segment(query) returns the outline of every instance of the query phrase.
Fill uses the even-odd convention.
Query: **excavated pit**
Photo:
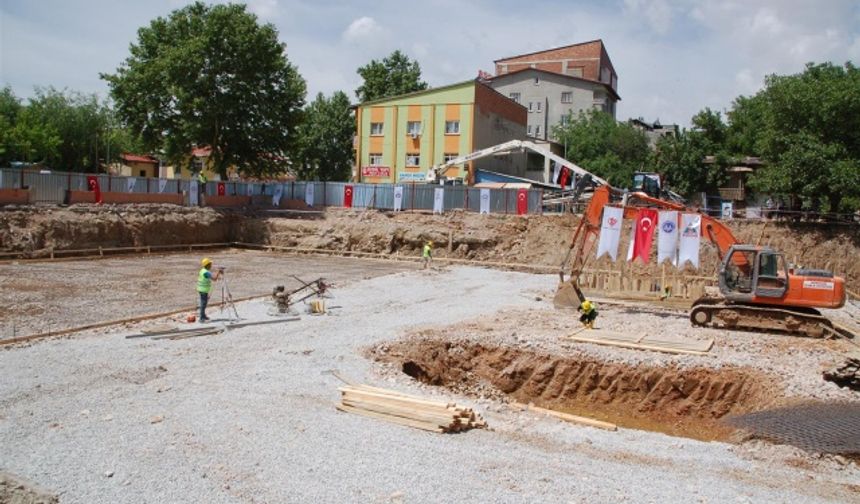
[[[445,387],[460,393],[533,403],[540,406],[615,423],[623,427],[655,431],[702,440],[729,440],[735,430],[721,419],[727,415],[743,413],[757,409],[772,398],[764,385],[769,382],[762,374],[737,368],[708,369],[647,366],[632,366],[584,357],[566,357],[549,355],[522,348],[491,346],[468,342],[454,342],[440,339],[385,343],[370,350],[370,356],[378,361],[392,364],[413,378],[426,384]]]

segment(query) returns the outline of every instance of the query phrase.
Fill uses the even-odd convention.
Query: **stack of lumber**
[[[383,420],[411,427],[439,433],[461,432],[473,428],[485,428],[487,425],[484,419],[472,409],[458,406],[454,403],[435,401],[386,389],[359,384],[340,387],[342,395],[341,402],[337,407],[338,410]]]
[[[582,342],[635,349],[678,354],[707,355],[714,343],[714,339],[699,340],[675,337],[667,335],[655,336],[632,334],[625,334],[601,329],[587,330],[581,329],[568,336],[572,340]]]

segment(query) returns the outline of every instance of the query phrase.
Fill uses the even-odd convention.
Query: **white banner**
[[[403,193],[403,186],[394,186],[394,195],[393,210],[396,212],[401,211],[402,207]]]
[[[599,239],[597,254],[597,259],[608,253],[613,262],[617,260],[617,255],[623,221],[623,208],[606,206],[604,207],[602,224]]]
[[[198,183],[192,179],[189,184],[189,205],[194,206],[198,206]]]
[[[436,188],[434,191],[434,204],[433,213],[443,213],[444,197],[444,188]]]
[[[697,214],[682,214],[680,230],[680,241],[678,261],[679,267],[683,267],[685,262],[689,261],[693,267],[698,268],[699,264],[699,251],[701,232],[701,215]]]
[[[554,165],[551,183],[556,184],[558,183],[561,166],[558,162],[553,162]]]
[[[490,214],[490,205],[491,195],[489,189],[480,189],[480,214]]]
[[[658,241],[657,248],[658,253],[657,262],[660,265],[664,260],[669,259],[673,265],[677,265],[678,228],[678,211],[659,211]]]
[[[721,218],[725,220],[733,220],[733,202],[723,202],[721,205]]]
[[[305,202],[307,205],[312,207],[314,204],[314,184],[309,182],[305,185]]]
[[[127,180],[127,192],[133,192],[134,189],[136,184],[136,177],[128,177]]]
[[[276,184],[274,190],[272,201],[272,206],[278,207],[283,194],[283,186],[280,184]]]
[[[167,183],[167,179],[162,178],[158,178],[158,191],[159,193],[163,193],[165,191]]]

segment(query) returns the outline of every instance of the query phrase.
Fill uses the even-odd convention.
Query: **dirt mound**
[[[370,355],[377,360],[396,364],[405,373],[426,384],[449,387],[460,392],[485,395],[489,387],[520,402],[532,402],[558,410],[583,414],[634,428],[642,428],[702,439],[718,439],[727,437],[733,430],[718,420],[728,414],[751,411],[769,396],[765,385],[770,380],[761,373],[746,369],[727,367],[718,370],[702,368],[684,369],[643,365],[632,366],[583,357],[560,357],[523,349],[435,339],[388,344],[384,350],[370,349]]]
[[[33,483],[24,479],[0,471],[0,503],[23,504],[57,504],[59,500],[58,496],[53,494]]]

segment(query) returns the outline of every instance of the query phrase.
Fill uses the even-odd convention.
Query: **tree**
[[[130,55],[114,74],[103,74],[121,117],[152,151],[163,151],[168,159],[177,164],[186,162],[193,145],[211,146],[215,169],[224,177],[228,166],[235,165],[249,174],[257,175],[279,171],[285,158],[297,149],[295,132],[300,120],[306,92],[305,82],[285,57],[285,46],[278,42],[277,30],[270,24],[261,25],[244,5],[231,4],[210,6],[197,2],[171,13],[168,18],[158,18],[139,30],[137,43],[130,46]]]
[[[314,101],[306,108],[304,121],[299,128],[298,133],[301,145],[299,158],[302,162],[297,171],[300,177],[308,180],[317,179],[327,181],[343,181],[349,179],[353,158],[353,138],[355,131],[355,124],[351,112],[349,99],[345,93],[337,91],[328,99],[320,92]]]
[[[363,78],[363,83],[355,92],[360,103],[427,89],[427,83],[421,80],[420,64],[416,61],[411,61],[408,56],[396,49],[392,54],[380,61],[372,60],[366,65],[358,68],[357,73]]]
[[[771,75],[766,78],[764,87],[753,99],[736,101],[734,114],[756,116],[761,126],[755,131],[753,145],[767,161],[767,166],[753,175],[750,184],[757,190],[788,195],[797,201],[801,199],[814,209],[818,209],[820,202],[826,201],[829,211],[853,210],[860,195],[860,71],[850,63],[840,66],[829,63],[817,64],[809,63],[801,74],[783,76]],[[842,202],[853,202],[848,206]]]
[[[608,181],[613,185],[626,188],[631,184],[634,172],[643,168],[648,159],[649,151],[647,139],[642,132],[625,123],[619,123],[610,115],[598,110],[592,110],[587,113],[582,113],[575,119],[569,116],[567,124],[555,126],[552,133],[559,143],[563,143],[566,147],[565,157]]]

